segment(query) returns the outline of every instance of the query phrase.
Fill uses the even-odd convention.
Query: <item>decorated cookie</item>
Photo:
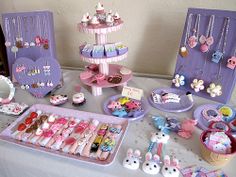
[[[125,67],[123,67],[120,69],[120,73],[123,75],[128,75],[132,73],[133,72],[129,69]]]
[[[234,110],[230,107],[226,105],[222,105],[217,108],[220,113],[222,114],[223,118],[224,121],[229,122],[235,118],[235,113],[236,115],[235,111],[236,110]]]
[[[80,78],[83,80],[91,78],[93,75],[92,71],[87,70],[89,71],[84,71],[80,74]]]
[[[121,97],[123,98],[119,98],[118,101],[122,104],[120,105],[124,105],[132,100],[129,99],[131,98],[126,97]]]
[[[110,75],[107,80],[109,83],[115,84],[119,84],[122,80],[122,76],[117,74],[115,75]]]
[[[29,106],[23,103],[10,102],[12,103],[0,105],[0,113],[8,114],[9,115],[19,115],[25,111],[28,107]]]
[[[222,115],[217,109],[211,108],[206,108],[202,110],[203,119],[208,123],[212,121],[222,121]]]
[[[91,82],[94,84],[98,84],[98,85],[102,83],[105,79],[105,75],[101,73],[96,74],[94,77],[93,77]]]
[[[50,103],[53,105],[58,106],[56,105],[61,105],[67,102],[68,100],[68,96],[67,95],[63,95],[59,94],[60,95],[51,95],[50,98]]]
[[[120,102],[118,101],[111,101],[109,105],[108,104],[108,108],[112,110],[113,111],[117,109],[121,109],[122,107]]]
[[[78,93],[74,94],[72,100],[73,98],[73,105],[78,106],[79,106],[83,105],[86,101],[84,94],[80,92],[81,93]]]
[[[131,101],[126,103],[125,105],[127,110],[130,111],[134,109],[140,109],[141,107],[141,102],[139,101],[131,100]]]
[[[112,111],[112,115],[120,117],[123,117],[127,115],[128,114],[124,107],[120,109],[116,109],[113,113]]]
[[[210,129],[218,130],[226,132],[229,132],[231,130],[229,125],[228,124],[228,123],[221,121],[217,122],[211,122],[209,126]]]

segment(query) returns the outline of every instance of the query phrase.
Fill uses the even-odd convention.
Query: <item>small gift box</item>
[[[87,57],[91,57],[91,54],[93,50],[93,45],[92,44],[89,44],[85,45],[81,52],[83,56]]]
[[[95,58],[103,58],[104,56],[104,46],[102,45],[94,45],[92,53],[92,57]]]
[[[105,53],[107,57],[113,57],[117,56],[116,46],[113,44],[106,44],[105,47]]]
[[[121,43],[117,43],[115,44],[116,48],[116,49],[118,53],[118,55],[121,55],[127,52],[128,51],[128,47],[124,45]]]

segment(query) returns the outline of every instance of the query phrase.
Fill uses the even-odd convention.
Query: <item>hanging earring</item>
[[[5,21],[5,25],[6,37],[5,45],[6,47],[10,47],[11,45],[11,34],[10,27],[10,23],[8,18],[4,18],[6,19],[3,21]]]
[[[21,26],[22,28],[21,23],[21,17],[19,16],[17,16],[17,32],[18,30],[17,34],[18,32],[16,39],[16,44],[17,48],[23,48],[23,39],[21,34],[22,32]]]
[[[15,58],[16,60],[16,54],[18,51],[19,50],[17,46],[16,45],[16,40],[14,36],[12,37],[13,39],[13,44],[11,48],[11,52],[14,53]],[[13,28],[13,30],[14,28],[13,33],[16,34],[16,19],[14,18],[12,18]]]
[[[198,42],[199,33],[200,23],[200,14],[198,14],[196,18],[194,27],[193,31],[193,35],[189,37],[188,42],[189,47],[192,48],[196,47]]]
[[[47,26],[47,21],[46,16],[44,16],[43,23],[43,39],[44,37],[43,43],[43,47],[45,50],[49,49],[49,40],[47,39],[48,37],[47,33],[48,35],[47,31],[48,32],[47,28],[48,24]]]
[[[227,39],[228,31],[229,31],[229,27],[230,19],[228,18],[226,18],[224,22],[223,28],[222,28],[220,40],[217,46],[217,50],[212,54],[212,61],[216,63],[219,63],[220,60],[223,59],[223,58],[225,51]],[[222,52],[220,49],[221,44],[223,39],[224,36],[224,43],[223,41]]]
[[[45,86],[45,83],[44,82],[40,82],[40,86],[43,87]]]
[[[49,87],[50,87],[50,85],[49,81],[47,81],[46,86]]]
[[[214,39],[212,35],[213,31],[215,16],[213,15],[212,14],[209,20],[208,26],[206,34],[206,36],[202,35],[200,36],[199,41],[201,45],[200,48],[201,52],[205,53],[209,51],[210,47],[214,42]]]
[[[188,56],[188,51],[186,45],[187,47],[187,40],[189,37],[190,29],[192,21],[192,15],[194,14],[189,14],[188,19],[186,31],[184,42],[184,45],[181,47],[180,48],[179,52],[180,56],[184,58]]]
[[[35,30],[35,21],[33,16],[30,16],[31,22],[31,28],[30,35],[30,39],[31,43],[30,41],[30,47],[35,47],[36,44],[35,43],[33,37]]]
[[[53,83],[54,82],[50,81],[50,87],[53,87]]]
[[[29,48],[30,46],[30,44],[27,40],[26,42],[28,30],[27,26],[28,27],[27,19],[26,15],[24,18],[23,16],[24,30],[24,38],[25,42],[24,40],[24,46],[25,48]]]

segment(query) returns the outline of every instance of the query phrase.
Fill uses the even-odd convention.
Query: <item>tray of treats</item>
[[[106,114],[115,116],[119,118],[127,119],[131,121],[142,119],[147,113],[149,109],[149,106],[145,98],[143,98],[140,100],[133,99],[126,97],[122,96],[119,94],[120,95],[115,95],[110,97],[105,101],[103,105],[103,109]]]
[[[128,121],[124,119],[119,119],[115,117],[86,112],[79,111],[65,108],[61,108],[53,106],[40,104],[36,104],[31,107],[0,134],[0,140],[5,141],[37,151],[48,153],[52,155],[77,160],[83,162],[105,166],[111,164],[114,160],[124,137],[128,127]]]

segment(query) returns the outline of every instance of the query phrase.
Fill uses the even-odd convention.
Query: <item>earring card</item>
[[[232,65],[236,65],[236,57],[235,60],[235,64],[232,60],[229,64],[229,59],[235,55],[234,53],[236,46],[236,35],[235,31],[236,27],[236,11],[213,10],[207,9],[203,9],[189,8],[188,11],[185,24],[181,41],[179,48],[184,46],[186,36],[186,32],[189,31],[189,38],[187,38],[186,46],[188,53],[187,57],[183,57],[178,53],[176,66],[174,74],[174,79],[176,74],[185,76],[185,84],[177,88],[192,92],[195,95],[219,102],[223,103],[227,103],[230,99],[235,85],[236,79],[236,74],[234,66],[232,70]],[[209,51],[205,53],[201,52],[201,45],[199,39],[201,35],[206,36],[209,22],[211,16],[214,16],[214,21],[210,27],[212,27],[212,34],[214,41],[212,45],[210,45]],[[198,14],[200,16],[199,25],[199,31],[197,31],[199,34],[197,43],[197,47],[192,48],[188,45],[188,41],[191,36],[193,36],[195,26]],[[217,90],[217,94],[210,94],[216,97],[211,97],[209,93],[207,93],[207,89],[211,83],[215,83],[215,85],[222,85],[222,90],[221,88],[222,94],[219,96],[216,95],[221,91]],[[203,80],[204,82],[204,90],[196,92],[191,88],[191,84],[194,79]],[[225,42],[225,52],[222,59],[218,63],[212,62],[212,54],[218,50],[218,49],[222,51]],[[228,34],[224,37],[226,33],[227,29],[225,21],[228,18],[229,23]],[[218,46],[221,37],[222,38],[220,48]],[[225,29],[223,33],[223,38],[221,35],[223,29]],[[192,21],[190,24],[189,21],[190,18]],[[175,84],[172,84],[172,87],[175,87]],[[193,17],[189,18],[189,15]]]

